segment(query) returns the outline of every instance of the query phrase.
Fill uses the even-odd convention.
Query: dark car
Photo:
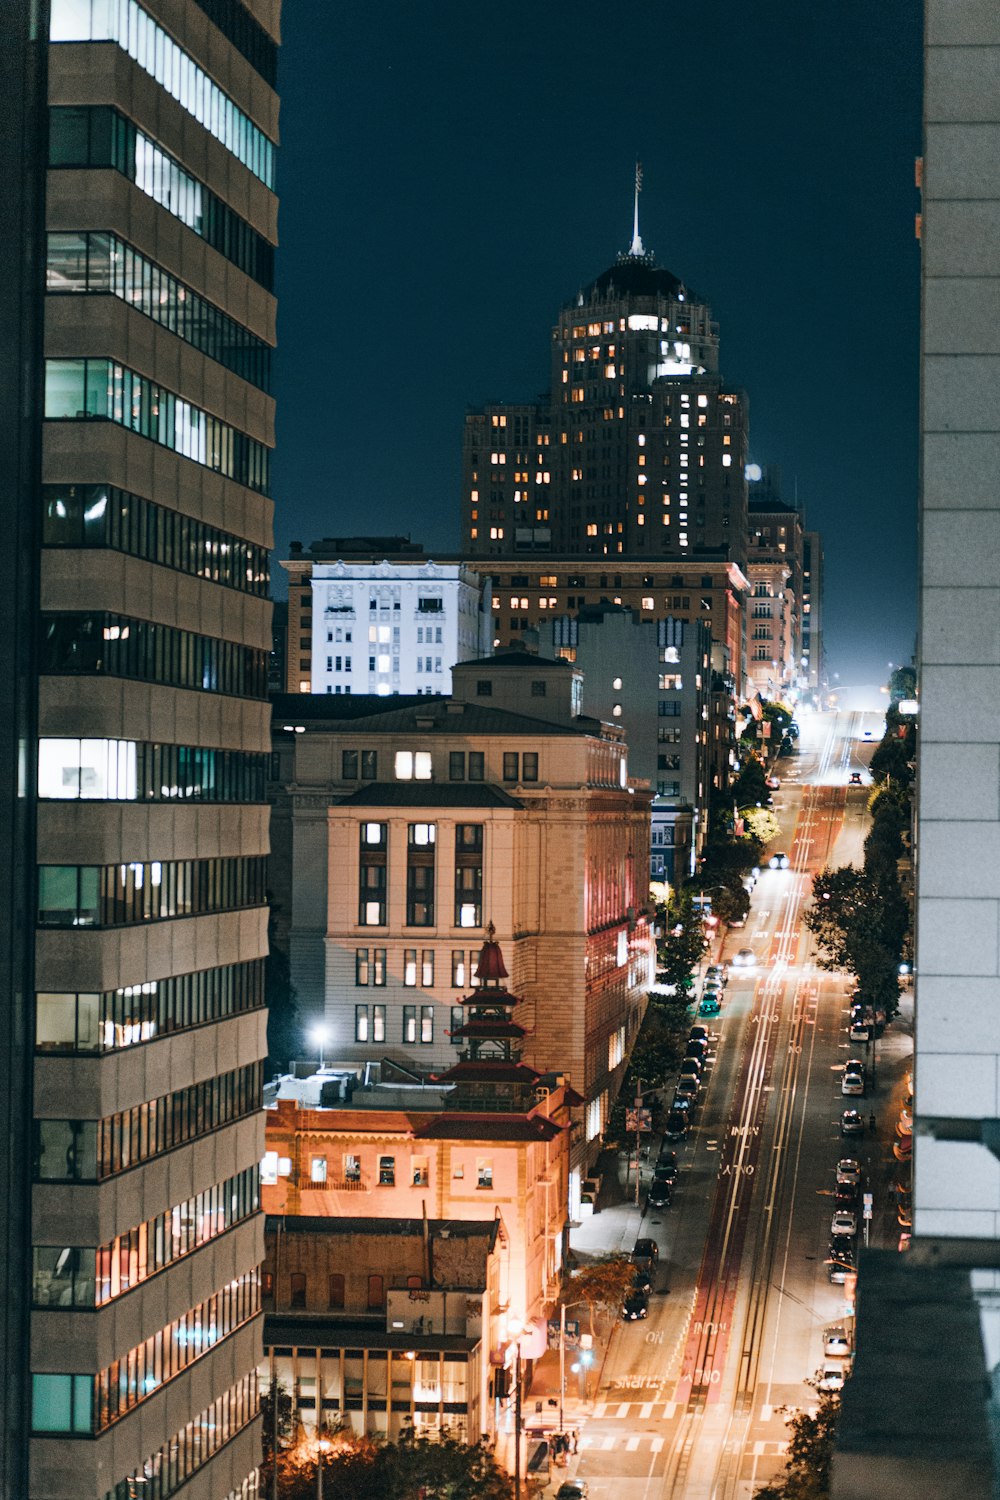
[[[672,1108],[668,1115],[665,1127],[665,1133],[668,1139],[675,1140],[684,1140],[690,1132],[691,1125],[688,1111],[680,1108]]]
[[[686,1058],[703,1060],[708,1049],[708,1043],[706,1038],[690,1038],[686,1047]]]
[[[852,1273],[855,1267],[855,1259],[853,1249],[850,1244],[841,1239],[829,1245],[827,1256],[828,1275],[831,1283],[838,1284],[844,1284],[847,1276]]]
[[[650,1270],[644,1267],[637,1266],[634,1268],[633,1283],[633,1289],[647,1295],[653,1290],[653,1278]]]
[[[656,1264],[659,1258],[659,1250],[655,1240],[649,1237],[641,1237],[636,1240],[631,1256],[631,1260],[634,1265],[650,1268]]]
[[[646,1201],[648,1209],[661,1209],[670,1206],[672,1201],[672,1190],[671,1185],[662,1180],[654,1179],[649,1188]]]
[[[690,1110],[694,1108],[700,1091],[700,1084],[698,1079],[686,1077],[679,1080],[673,1101],[678,1107],[685,1106]]]
[[[709,1036],[709,1032],[706,1026],[699,1024],[693,1024],[689,1031],[689,1041],[702,1039],[707,1043]]]
[[[680,1076],[688,1075],[700,1078],[704,1065],[701,1057],[692,1055],[686,1057],[682,1060],[679,1069]]]
[[[648,1315],[648,1297],[644,1292],[634,1291],[626,1297],[621,1310],[621,1318],[626,1321],[645,1319]]]
[[[854,1184],[841,1183],[836,1185],[835,1196],[835,1208],[840,1209],[855,1210],[858,1205],[860,1190],[858,1186]]]
[[[676,1165],[660,1165],[658,1162],[654,1168],[653,1179],[654,1182],[663,1182],[672,1187],[676,1184],[678,1177],[678,1169]]]

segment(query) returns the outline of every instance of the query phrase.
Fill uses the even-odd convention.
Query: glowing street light
[[[318,1023],[311,1029],[310,1038],[317,1046],[319,1057],[319,1069],[323,1068],[323,1049],[330,1039],[330,1027],[325,1023]]]

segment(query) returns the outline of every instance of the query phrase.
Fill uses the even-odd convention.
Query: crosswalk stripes
[[[639,1447],[640,1437],[638,1434],[633,1434],[626,1440],[626,1451],[633,1452]]]

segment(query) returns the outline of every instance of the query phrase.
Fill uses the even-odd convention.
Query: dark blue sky
[[[612,6],[587,0],[362,4],[285,0],[283,27],[276,534],[280,558],[292,538],[402,531],[438,550],[457,549],[462,417],[467,404],[531,396],[547,387],[550,329],[560,304],[628,247],[634,158],[643,160],[642,231],[646,247],[708,300],[721,327],[721,372],[750,393],[752,459],[781,465],[785,491],[825,535],[828,666],[845,680],[877,680],[914,649],[919,277],[913,161],[920,149],[921,6],[914,0],[757,0],[627,0]],[[285,571],[275,568],[276,594],[285,594]]]

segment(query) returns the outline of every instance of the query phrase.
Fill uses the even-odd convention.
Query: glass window
[[[372,951],[374,956],[373,969],[373,984],[377,987],[386,985],[386,948],[376,948]]]
[[[373,1015],[372,1020],[372,1042],[377,1043],[384,1043],[386,1039],[386,1028],[385,1024],[386,1008],[384,1004],[375,1004],[372,1008]]]
[[[368,1297],[367,1304],[369,1310],[381,1309],[384,1305],[384,1283],[382,1275],[368,1275]]]
[[[522,756],[522,779],[525,783],[530,782],[537,782],[538,778],[538,754],[535,752],[525,752]]]
[[[92,1377],[87,1375],[33,1374],[32,1379],[32,1432],[45,1432],[90,1433],[92,1428]]]
[[[421,986],[426,988],[434,986],[434,950],[423,949],[421,957]]]
[[[451,985],[457,988],[464,989],[466,981],[465,949],[452,950],[451,959]]]
[[[346,1154],[344,1157],[344,1175],[345,1181],[352,1182],[357,1182],[361,1180],[361,1168],[360,1157],[355,1154]]]
[[[396,779],[405,780],[413,779],[413,752],[407,751],[396,751],[394,759],[394,773]]]
[[[449,756],[449,780],[454,781],[465,781],[466,755],[463,751],[450,751]]]
[[[369,1040],[368,1031],[368,1005],[355,1005],[355,1042],[365,1043]]]
[[[342,753],[342,758],[341,776],[343,780],[354,780],[358,778],[358,751],[344,749]]]
[[[417,950],[414,948],[404,949],[403,984],[408,987],[415,987],[417,983]]]
[[[355,964],[355,986],[367,986],[370,982],[369,948],[357,948]]]
[[[377,780],[378,772],[378,753],[374,750],[361,750],[361,780]]]
[[[310,1180],[315,1183],[326,1183],[327,1179],[327,1158],[324,1156],[312,1156],[310,1164]]]
[[[471,751],[468,757],[468,777],[469,781],[484,781],[484,769],[485,757],[484,752],[479,752]]]
[[[493,1185],[493,1166],[492,1159],[479,1158],[477,1162],[477,1187],[480,1189],[492,1189]]]
[[[424,1004],[421,1008],[421,1020],[420,1043],[425,1044],[434,1043],[434,1006]]]
[[[395,1157],[390,1155],[380,1155],[379,1160],[379,1185],[390,1186],[395,1186]]]
[[[503,780],[506,782],[517,782],[519,778],[519,756],[517,752],[504,752],[503,757]]]
[[[343,1309],[345,1305],[345,1276],[341,1273],[331,1273],[329,1277],[328,1296],[328,1305],[331,1310]]]
[[[86,417],[87,413],[85,402],[86,378],[86,360],[47,360],[45,367],[45,380],[44,415],[46,419],[61,419]]]
[[[416,1006],[406,1005],[403,1008],[403,1043],[416,1043],[417,1037]]]

